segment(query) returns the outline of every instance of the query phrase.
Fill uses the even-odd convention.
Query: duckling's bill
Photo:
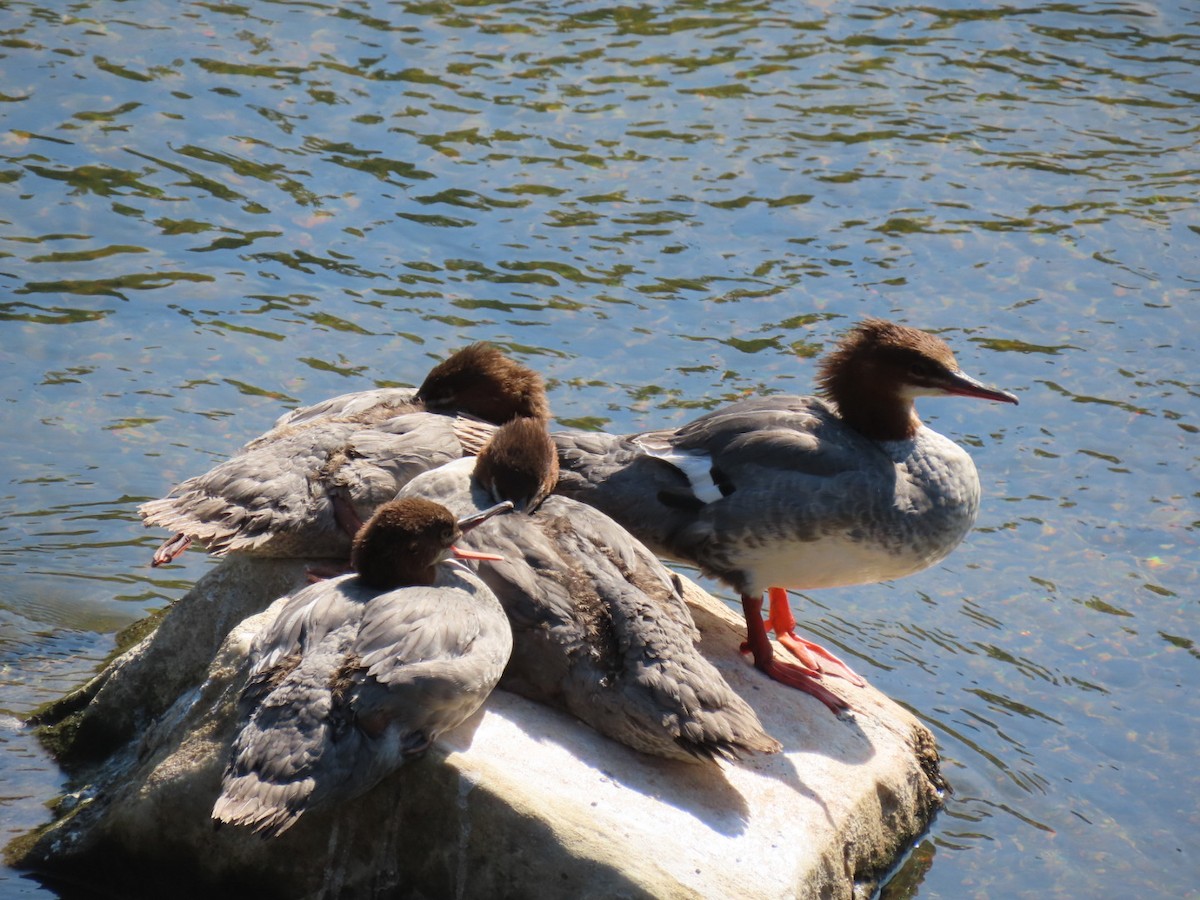
[[[506,500],[480,512],[463,517],[457,521],[457,528],[464,533],[472,529],[493,516],[514,509],[514,503]]]
[[[462,518],[456,523],[460,532],[465,533],[494,516],[514,509],[514,504],[510,501],[504,501],[487,509]],[[451,546],[450,551],[455,558],[494,561],[503,561],[503,556],[482,552],[461,549],[456,546]]]

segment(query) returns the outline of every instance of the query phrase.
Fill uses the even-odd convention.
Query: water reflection
[[[75,324],[103,318],[114,310],[83,310],[60,307],[45,307],[25,302],[0,302],[0,321],[22,321],[38,324]]]
[[[814,5],[799,11],[742,3],[601,4],[138,4],[94,0],[64,12],[26,3],[6,7],[0,146],[0,441],[8,465],[0,537],[6,623],[19,638],[4,663],[27,686],[44,675],[39,653],[55,658],[64,682],[83,675],[120,625],[177,597],[209,564],[195,553],[164,574],[145,566],[156,536],[140,529],[135,504],[225,457],[290,406],[373,385],[413,385],[435,360],[472,339],[489,339],[546,372],[560,424],[627,431],[673,423],[752,392],[810,390],[813,359],[848,322],[866,313],[891,316],[942,332],[971,371],[1023,393],[1019,417],[931,402],[921,413],[972,450],[986,493],[979,530],[944,566],[894,585],[815,593],[800,605],[810,626],[935,728],[957,792],[945,817],[915,852],[888,896],[1039,893],[1186,892],[1196,883],[1176,836],[1200,825],[1188,761],[1200,715],[1188,691],[1198,656],[1193,598],[1197,582],[1196,310],[1196,82],[1200,45],[1195,4],[1052,3],[986,8]],[[23,713],[36,698],[19,693],[10,711]]]

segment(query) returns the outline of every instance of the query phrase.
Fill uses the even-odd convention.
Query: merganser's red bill
[[[943,387],[946,392],[951,395],[971,397],[1019,405],[1019,399],[1012,393],[987,386],[960,371],[953,371]]]

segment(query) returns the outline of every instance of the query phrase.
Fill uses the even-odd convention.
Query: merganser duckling
[[[661,556],[694,565],[741,595],[754,664],[772,678],[812,694],[838,713],[848,705],[819,681],[822,674],[839,675],[857,686],[866,682],[824,648],[796,636],[786,588],[807,589],[887,581],[917,572],[942,560],[961,542],[977,519],[981,486],[971,457],[955,443],[921,424],[913,403],[920,396],[961,396],[1017,404],[1015,395],[983,385],[961,372],[946,342],[924,331],[870,318],[851,329],[819,366],[820,398],[776,395],[732,403],[677,429],[624,436],[579,432],[555,434],[563,469],[556,491],[601,509]],[[766,628],[803,664],[801,668],[775,659]],[[762,592],[769,592],[769,616],[762,620]]]
[[[753,710],[697,650],[698,631],[682,597],[678,579],[639,542],[600,511],[562,496],[547,496],[557,480],[557,454],[543,422],[519,418],[499,428],[476,460],[466,458],[417,476],[401,490],[401,496],[426,496],[463,515],[500,500],[510,500],[523,512],[496,519],[464,539],[463,547],[485,546],[501,554],[502,561],[480,567],[478,574],[496,595],[509,616],[514,636],[514,651],[499,686],[572,714],[604,735],[648,754],[693,762],[779,751],[781,745],[766,733]]]
[[[462,414],[499,425],[516,416],[550,417],[541,376],[486,344],[478,343],[459,351],[432,369],[418,390],[382,389],[346,394],[283,415],[271,430],[247,444],[239,454],[199,476],[188,478],[162,499],[143,504],[139,510],[146,526],[159,526],[177,533],[156,550],[152,565],[169,563],[195,541],[216,557],[232,551],[258,556],[348,558],[352,537],[377,506],[390,499],[411,476],[462,456],[463,449],[453,430],[453,416]]]
[[[511,653],[512,637],[507,618],[492,592],[465,566],[449,561],[452,556],[497,559],[494,555],[473,553],[453,546],[469,530],[496,513],[513,508],[509,502],[457,521],[447,509],[433,502],[416,498],[384,503],[355,538],[352,556],[356,572],[306,587],[289,598],[252,647],[253,666],[239,702],[243,724],[235,739],[212,815],[216,822],[237,824],[272,837],[289,829],[306,810],[324,802],[345,800],[361,794],[474,713],[494,688]]]

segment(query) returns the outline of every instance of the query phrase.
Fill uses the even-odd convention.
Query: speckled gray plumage
[[[380,388],[346,393],[295,409],[281,415],[276,421],[272,429],[250,443],[248,447],[273,440],[291,429],[305,427],[315,422],[336,421],[352,422],[362,425],[371,425],[408,412],[423,411],[424,407],[412,388]]]
[[[139,507],[145,525],[165,527],[177,533],[154,554],[155,566],[171,560],[191,542],[203,543],[217,557],[231,551],[264,556],[345,557],[354,529],[413,475],[464,454],[451,418],[475,416],[496,425],[524,415],[544,420],[550,415],[541,376],[483,342],[459,350],[432,368],[418,389],[380,388],[340,395],[282,415],[271,430],[246,444],[236,456],[203,474],[184,481],[164,498]],[[344,521],[335,519],[335,499]]]
[[[232,551],[261,556],[346,558],[352,537],[336,522],[331,492],[338,491],[350,501],[359,517],[365,520],[378,505],[392,498],[403,484],[416,474],[462,456],[462,447],[455,436],[452,417],[423,411],[394,415],[370,425],[342,414],[302,415],[316,406],[285,416],[276,428],[252,442],[242,452],[205,473],[184,481],[163,499],[144,503],[139,509],[145,524],[184,534],[218,556]],[[377,416],[379,405],[368,407]]]
[[[472,714],[482,704],[500,677],[512,647],[508,621],[492,593],[471,573],[456,564],[439,566],[434,585],[404,587],[385,592],[368,588],[353,574],[309,586],[286,600],[252,649],[254,664],[239,704],[244,724],[235,739],[213,818],[273,835],[288,829],[307,808],[332,800],[343,801],[362,793]]]
[[[480,566],[479,575],[491,587],[508,614],[514,633],[514,650],[500,686],[570,713],[609,737],[646,753],[691,761],[735,757],[752,752],[775,752],[779,745],[764,731],[753,711],[694,646],[698,633],[673,576],[648,550],[600,511],[557,495],[548,499],[532,514],[515,513],[490,520],[460,541],[458,546],[487,548],[505,559]],[[416,477],[401,492],[401,496],[429,496],[461,516],[495,502],[471,477],[472,461],[464,459]]]
[[[968,533],[978,511],[980,486],[971,458],[951,441],[922,426],[912,439],[873,442],[845,424],[827,403],[817,398],[776,395],[733,403],[677,429],[621,437],[596,433],[562,432],[552,435],[559,449],[561,472],[557,491],[602,509],[662,556],[693,563],[745,595],[756,595],[771,586],[805,589],[888,580],[916,572],[944,558]],[[709,474],[708,495],[669,460],[691,454]]]

